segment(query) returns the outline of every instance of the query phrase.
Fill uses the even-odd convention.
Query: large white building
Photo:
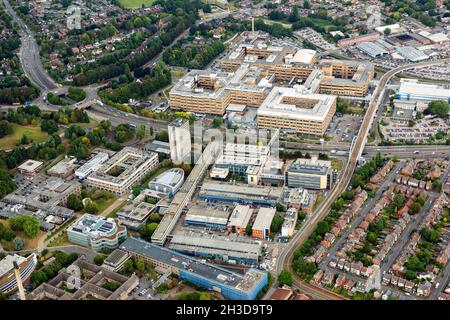
[[[450,88],[435,84],[427,84],[419,82],[417,79],[402,79],[398,90],[396,94],[396,98],[402,100],[420,101],[429,102],[435,100],[444,100],[450,103]]]
[[[159,192],[164,193],[171,197],[175,195],[175,193],[179,190],[182,185],[184,181],[184,171],[179,168],[173,168],[168,170],[157,176],[157,177],[150,181],[148,185],[149,189]]]
[[[191,149],[191,138],[189,122],[188,120],[180,118],[172,122],[168,126],[168,132],[170,149],[170,153],[171,159],[174,163],[179,164],[184,162],[191,163],[190,159]]]
[[[257,111],[258,123],[258,128],[275,129],[281,128],[293,130],[298,133],[320,136],[324,134],[336,110],[336,97],[328,95],[311,93],[302,86],[294,86],[294,88],[274,87]]]
[[[148,152],[132,147],[125,147],[94,172],[88,176],[87,181],[89,187],[108,191],[120,195],[130,190],[132,186],[141,180],[148,173],[158,165],[158,155],[152,152]]]
[[[107,153],[103,152],[99,152],[91,159],[83,165],[76,170],[75,173],[76,177],[81,180],[86,178],[87,176],[101,167],[103,163],[104,163],[108,160],[109,156]]]

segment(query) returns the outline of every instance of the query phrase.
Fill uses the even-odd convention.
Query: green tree
[[[100,253],[101,254],[97,254],[94,258],[94,263],[99,266],[103,264],[103,263],[106,258],[106,256],[105,255]]]
[[[136,269],[137,270],[142,273],[143,272],[145,271],[145,262],[141,259],[135,259],[134,261],[134,265]]]
[[[15,251],[19,251],[23,249],[25,245],[25,240],[19,237],[15,237],[13,240],[13,247]]]
[[[289,271],[284,269],[285,270],[282,270],[278,277],[279,286],[281,287],[285,285],[290,286],[292,286],[292,275]]]
[[[316,231],[319,235],[324,236],[328,231],[329,233],[329,226],[327,222],[325,221],[319,221],[319,223],[317,225]]]
[[[215,128],[217,128],[221,126],[223,122],[222,118],[217,117],[215,118],[214,118],[212,122],[212,126]]]
[[[449,105],[446,101],[442,100],[433,100],[435,101],[431,101],[428,105],[428,109],[432,114],[436,114],[443,118],[447,116],[449,112]]]
[[[85,207],[85,210],[87,213],[94,214],[98,213],[99,209],[97,203],[96,203],[93,201],[88,201]]]
[[[75,194],[72,194],[68,196],[67,201],[67,207],[75,211],[81,211],[84,207],[84,206],[80,197]]]
[[[271,225],[270,230],[271,228],[271,232],[276,233],[280,231],[283,223],[284,219],[281,215],[277,214],[276,214],[273,219]]]

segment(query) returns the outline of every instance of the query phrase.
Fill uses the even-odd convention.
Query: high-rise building
[[[190,163],[191,145],[191,136],[190,132],[189,121],[185,119],[180,118],[172,122],[168,125],[168,131],[170,150],[171,159],[175,164],[184,163],[182,162]]]

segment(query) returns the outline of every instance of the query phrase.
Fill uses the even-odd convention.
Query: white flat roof
[[[442,99],[446,100],[450,98],[450,90],[438,85],[432,84],[426,84],[414,81],[402,81],[398,92],[401,94],[421,95],[428,96],[432,96],[438,99]]]
[[[264,230],[269,229],[277,209],[271,208],[261,207],[263,208],[260,208],[254,223],[253,225],[253,229],[258,230]]]
[[[297,51],[292,59],[292,62],[295,63],[303,63],[308,64],[312,63],[313,59],[317,52],[315,50],[309,49],[301,49]]]
[[[35,171],[38,168],[44,163],[39,161],[29,159],[31,160],[27,160],[18,167],[19,170]]]
[[[258,116],[264,115],[269,116],[289,118],[303,120],[324,121],[324,120],[337,97],[329,95],[304,92],[296,88],[274,87],[259,108],[257,112]],[[283,97],[293,97],[308,100],[318,100],[314,107],[310,108],[301,108],[291,104],[283,103]]]

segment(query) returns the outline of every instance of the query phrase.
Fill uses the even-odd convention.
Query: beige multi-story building
[[[282,47],[269,44],[267,35],[258,31],[255,35],[244,33],[240,36],[244,38],[227,57],[222,60],[220,64],[221,71],[210,72],[212,71],[193,70],[174,86],[169,95],[171,108],[189,112],[214,114],[223,115],[229,104],[237,104],[252,107],[259,107],[263,102],[276,82],[284,82],[291,86],[300,82],[312,92],[335,95],[363,97],[366,95],[374,73],[373,65],[368,62],[332,60],[317,60],[317,52],[309,49],[302,49],[298,50],[292,47]]]
[[[368,91],[370,82],[372,80],[374,73],[374,68],[372,64],[368,62],[363,62],[347,60],[346,61],[336,60],[321,60],[322,68],[326,76],[320,80],[320,93],[344,96],[349,96],[364,97]]]
[[[297,86],[293,88],[274,87],[270,93],[258,110],[258,128],[272,129],[283,128],[293,130],[298,133],[320,136],[324,134],[336,110],[336,97],[322,94],[316,94],[305,91],[302,91],[302,86]]]
[[[87,182],[89,187],[108,191],[120,195],[131,189],[131,187],[143,178],[148,173],[158,165],[158,155],[153,152],[148,152],[132,147],[126,147],[111,158],[87,178]]]

